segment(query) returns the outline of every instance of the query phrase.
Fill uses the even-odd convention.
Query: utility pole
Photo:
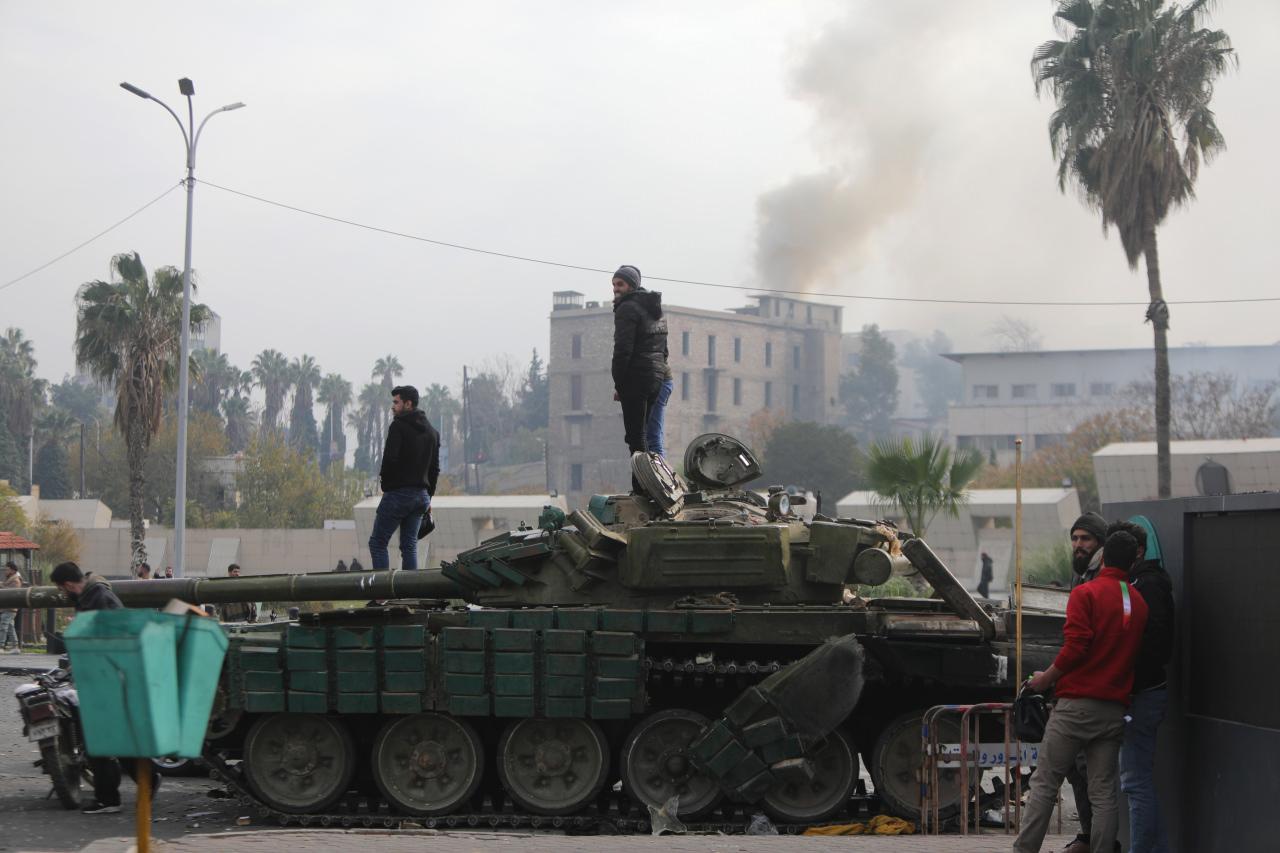
[[[86,494],[85,455],[85,423],[80,423],[79,450],[80,486],[80,498],[85,500]]]
[[[472,463],[470,448],[470,427],[468,397],[469,381],[468,369],[464,364],[463,369],[462,403],[463,415],[463,440],[464,470],[464,492],[470,495],[470,467]]]

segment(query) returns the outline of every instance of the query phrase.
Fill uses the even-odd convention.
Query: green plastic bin
[[[174,617],[180,621],[175,627],[175,636],[178,682],[178,703],[180,711],[180,740],[177,756],[192,758],[201,756],[211,710],[228,644],[228,637],[215,619],[191,615]]]
[[[152,757],[175,753],[181,745],[174,632],[177,618],[153,611],[118,609],[79,613],[64,634],[81,708],[81,720],[88,754],[95,756]]]
[[[68,628],[65,638],[80,699],[82,726],[89,755],[127,757],[199,757],[228,640],[217,622],[203,617],[165,614],[149,610],[120,609],[80,613]]]

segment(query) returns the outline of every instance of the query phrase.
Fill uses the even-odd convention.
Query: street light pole
[[[195,87],[189,78],[181,78],[179,82],[180,93],[187,98],[188,121],[185,127],[177,113],[164,102],[145,91],[126,82],[120,84],[121,88],[147,100],[155,101],[172,116],[182,132],[186,154],[186,218],[181,329],[179,384],[177,407],[177,444],[174,543],[174,577],[184,577],[187,438],[189,395],[190,324],[192,238],[194,174],[197,145],[204,126],[215,114],[242,108],[246,104],[237,102],[216,109],[207,115],[197,127],[194,122],[193,96]]]

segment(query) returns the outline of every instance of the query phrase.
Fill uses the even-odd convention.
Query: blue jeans
[[[13,610],[0,611],[0,645],[8,646],[11,638],[12,640],[12,647],[16,649],[20,647],[20,643],[15,626],[15,620],[17,615],[17,611]]]
[[[1121,776],[1121,788],[1128,797],[1130,822],[1130,853],[1168,853],[1169,847],[1155,788],[1154,770],[1157,730],[1165,715],[1167,703],[1167,688],[1161,687],[1135,694],[1129,710],[1130,719],[1126,726],[1120,758]]]
[[[664,432],[664,416],[665,408],[674,388],[674,383],[672,379],[668,379],[663,382],[658,392],[657,397],[650,409],[645,426],[645,432],[646,446],[649,452],[657,453],[665,459]]]
[[[417,549],[418,533],[422,519],[430,503],[430,497],[425,489],[409,487],[384,492],[377,509],[369,545],[373,570],[384,570],[390,567],[388,545],[392,534],[399,528],[399,547],[401,555],[402,569],[413,570],[417,568]]]

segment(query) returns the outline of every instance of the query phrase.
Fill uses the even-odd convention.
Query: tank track
[[[619,790],[606,790],[579,815],[551,816],[513,811],[514,804],[501,797],[483,796],[481,810],[426,817],[397,813],[377,795],[349,794],[324,813],[296,814],[280,811],[255,798],[238,766],[231,765],[220,751],[208,748],[202,758],[210,765],[211,777],[225,785],[250,814],[279,826],[408,829],[524,829],[561,831],[570,834],[648,834],[653,829],[646,808]],[[706,662],[693,659],[645,658],[644,665],[650,681],[680,686],[686,678],[698,683],[713,678],[720,684],[731,680],[734,687],[747,687],[786,665],[780,662]],[[726,803],[699,821],[681,821],[689,833],[745,834],[753,817],[762,811],[754,805]],[[779,834],[800,835],[807,827],[865,818],[876,798],[864,794],[861,784],[844,811],[817,823],[773,823]]]

